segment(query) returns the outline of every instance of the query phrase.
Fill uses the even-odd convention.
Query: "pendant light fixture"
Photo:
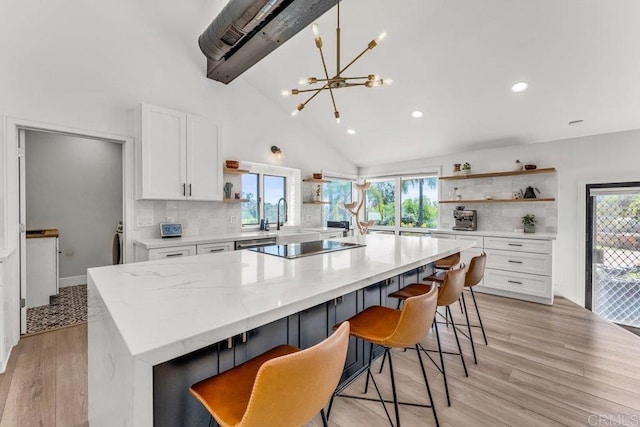
[[[378,43],[386,37],[386,33],[383,32],[376,40],[371,40],[363,51],[356,56],[345,66],[341,69],[341,50],[340,27],[340,0],[337,0],[337,8],[336,47],[336,74],[330,78],[328,71],[323,50],[323,44],[319,32],[319,28],[316,22],[311,26],[314,36],[315,44],[319,51],[324,73],[324,78],[312,77],[304,78],[299,81],[299,85],[320,85],[307,89],[293,89],[290,91],[282,91],[282,96],[295,95],[299,95],[305,93],[311,93],[311,96],[305,101],[299,104],[292,113],[292,116],[296,116],[312,100],[321,92],[328,91],[333,105],[335,121],[340,124],[340,114],[337,108],[333,90],[352,87],[361,86],[368,88],[372,88],[393,83],[390,79],[384,79],[375,74],[370,74],[366,76],[356,77],[347,77],[342,74],[364,55],[368,51],[376,47]]]

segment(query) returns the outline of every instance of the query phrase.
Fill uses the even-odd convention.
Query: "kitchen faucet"
[[[283,197],[278,200],[277,205],[277,230],[280,230],[280,227],[283,226],[283,222],[280,221],[280,201],[284,202],[284,222],[288,221],[287,220],[287,209],[288,211],[287,203],[286,199]]]

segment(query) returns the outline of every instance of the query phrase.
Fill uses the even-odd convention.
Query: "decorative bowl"
[[[226,160],[226,167],[230,169],[238,169],[239,167],[239,162],[234,160]]]
[[[534,170],[538,167],[534,164],[526,164],[524,167],[525,170]]]
[[[321,173],[313,173],[313,179],[321,179],[323,178],[323,174]]]

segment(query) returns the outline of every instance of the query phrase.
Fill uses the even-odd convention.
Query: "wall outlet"
[[[148,217],[137,217],[136,224],[139,227],[149,227],[153,225],[153,221],[152,218]]]
[[[237,217],[232,215],[230,216],[229,217],[229,223],[232,224],[238,223],[237,222]]]

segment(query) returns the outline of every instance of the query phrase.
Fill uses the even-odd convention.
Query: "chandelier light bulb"
[[[384,40],[387,36],[387,32],[383,32],[378,36],[377,41],[378,42],[380,42]]]
[[[296,117],[298,115],[299,111],[300,110],[296,109],[292,111],[291,114],[292,117]]]
[[[389,85],[393,84],[393,79],[389,78],[385,79],[380,79],[381,83],[381,84],[385,85]]]
[[[287,96],[291,95],[291,92],[287,90],[282,90],[281,93],[282,96]]]
[[[309,80],[308,78],[304,78],[300,77],[298,81],[299,85],[304,85],[302,86],[309,84]]]
[[[313,23],[311,27],[313,33],[316,38],[320,37],[319,36],[319,27],[317,23]]]
[[[349,135],[353,135],[357,132],[353,129],[348,129],[347,132]]]

